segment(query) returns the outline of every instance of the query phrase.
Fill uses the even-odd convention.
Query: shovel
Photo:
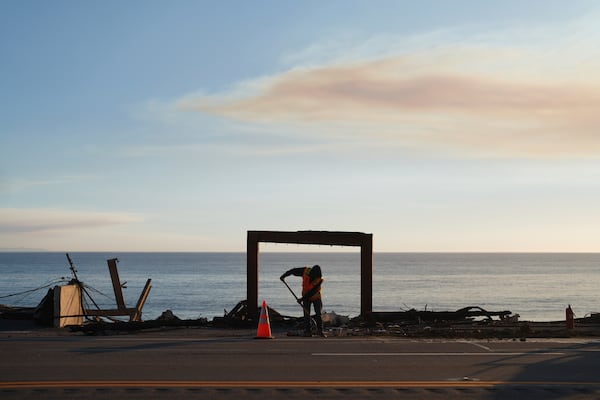
[[[282,281],[296,300],[297,303],[301,306],[304,311],[305,315],[309,315],[310,316],[310,310],[308,310],[296,295],[295,293],[283,278],[279,279]],[[311,323],[311,327],[312,333],[315,333],[317,329],[316,325],[316,321],[311,317],[310,317]]]

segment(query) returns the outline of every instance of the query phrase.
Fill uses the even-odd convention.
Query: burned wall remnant
[[[259,242],[318,245],[345,246],[361,247],[361,315],[365,316],[372,312],[372,290],[373,256],[372,234],[359,232],[315,231],[248,231],[247,238],[247,293],[248,311],[258,313]]]

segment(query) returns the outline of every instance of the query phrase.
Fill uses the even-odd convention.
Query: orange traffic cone
[[[272,339],[274,338],[271,333],[271,331],[266,302],[263,300],[258,326],[256,339]]]

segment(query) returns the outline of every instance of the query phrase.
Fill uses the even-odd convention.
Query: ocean
[[[537,321],[564,321],[566,305],[571,305],[577,318],[600,311],[600,254],[564,253],[374,253],[373,272],[373,311],[401,311],[410,309],[438,311],[453,311],[464,307],[478,306],[490,311],[510,310],[522,320]],[[116,308],[112,286],[106,260],[118,257],[120,280],[125,283],[124,295],[127,306],[134,307],[147,279],[152,278],[152,289],[144,308],[143,319],[155,319],[168,309],[181,319],[222,316],[246,298],[246,253],[108,253],[76,252],[70,253],[80,281],[84,282],[91,297],[102,308]],[[259,303],[265,300],[270,307],[285,315],[300,316],[303,311],[278,277],[289,268],[318,264],[322,267],[325,280],[323,287],[324,311],[354,317],[360,313],[360,252],[332,252],[296,253],[260,252]],[[65,254],[51,252],[11,253],[0,253],[0,304],[15,306],[36,306],[49,288],[73,278]],[[299,296],[301,278],[290,276],[286,281]]]

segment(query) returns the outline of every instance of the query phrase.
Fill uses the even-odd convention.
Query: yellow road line
[[[391,388],[441,388],[464,387],[476,387],[481,388],[499,386],[600,386],[600,382],[552,382],[534,381],[528,382],[494,381],[153,381],[136,380],[126,381],[96,380],[84,380],[82,381],[14,381],[0,382],[0,389],[20,389],[53,388],[109,387],[114,388],[126,387],[131,388],[253,388]]]

